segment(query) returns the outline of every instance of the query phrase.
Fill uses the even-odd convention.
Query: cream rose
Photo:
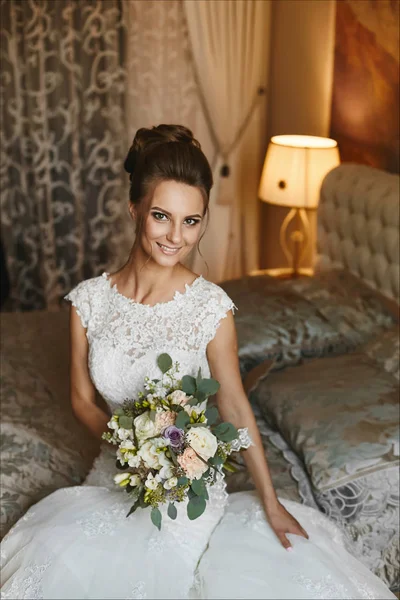
[[[211,432],[210,430],[204,427],[192,427],[186,435],[186,438],[189,444],[195,451],[195,452],[205,460],[208,460],[209,458],[214,456],[218,446],[217,439]]]
[[[165,444],[165,440],[161,438],[155,438],[154,440],[148,441],[143,444],[139,450],[138,454],[148,468],[159,469],[164,466],[167,467],[171,466],[171,462],[169,460],[166,456],[164,451],[160,450]]]
[[[186,394],[182,391],[178,390],[176,390],[169,396],[171,403],[175,405],[179,405],[183,406],[187,403],[189,399]]]
[[[157,428],[154,422],[151,420],[149,411],[148,410],[134,419],[134,425],[137,438],[141,441],[145,440],[158,434]]]
[[[147,467],[157,469],[161,467],[160,460],[159,461],[160,455],[157,451],[157,447],[150,441],[146,441],[141,447],[138,452],[138,454],[142,459]]]
[[[189,479],[200,479],[202,475],[208,468],[207,464],[206,464],[200,459],[192,448],[186,448],[182,455],[178,456],[177,459],[179,464],[185,472]]]

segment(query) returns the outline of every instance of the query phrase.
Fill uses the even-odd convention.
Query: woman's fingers
[[[309,539],[309,537],[307,533],[298,521],[294,520],[294,526],[292,530],[287,532],[289,533],[293,533],[304,537],[307,539]]]
[[[309,535],[308,534],[304,529],[304,528],[300,526],[300,529],[306,539],[309,539]]]
[[[290,551],[292,550],[292,546],[289,540],[283,532],[277,532],[278,537],[281,543],[285,549]]]

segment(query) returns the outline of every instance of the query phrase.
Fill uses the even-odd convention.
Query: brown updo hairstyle
[[[204,203],[204,215],[208,216],[209,198],[213,182],[212,172],[207,159],[201,149],[201,145],[193,136],[192,132],[184,126],[163,124],[149,128],[141,128],[137,131],[124,163],[124,168],[130,175],[130,202],[137,207],[138,220],[137,225],[137,233],[141,232],[150,204],[156,186],[163,181],[177,181],[198,188],[202,195]]]

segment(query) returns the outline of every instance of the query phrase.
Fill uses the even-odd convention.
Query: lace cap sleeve
[[[219,286],[210,282],[207,282],[209,289],[209,294],[206,295],[205,302],[203,320],[205,341],[207,345],[215,336],[217,330],[221,323],[222,319],[226,318],[229,311],[232,310],[233,314],[237,308],[226,292]]]
[[[83,326],[87,329],[90,317],[90,297],[88,289],[87,281],[82,281],[66,295],[65,294],[64,299],[70,301],[76,309],[76,311],[80,318]]]

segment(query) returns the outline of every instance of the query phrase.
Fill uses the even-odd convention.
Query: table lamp
[[[286,207],[291,209],[285,218],[280,229],[280,245],[292,269],[292,273],[295,278],[298,274],[299,265],[310,243],[310,222],[306,210],[316,210],[318,206],[321,184],[326,174],[341,162],[336,141],[329,138],[300,135],[279,135],[271,138],[267,151],[262,173],[259,190],[260,199],[270,204]],[[298,226],[291,234],[290,238],[293,243],[293,251],[290,250],[287,240],[287,229],[290,222],[297,217]]]

